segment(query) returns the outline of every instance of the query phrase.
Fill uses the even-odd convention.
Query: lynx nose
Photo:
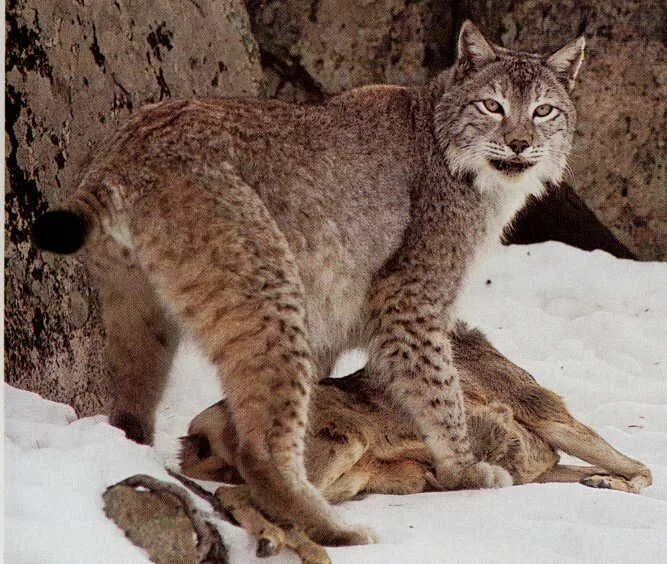
[[[518,155],[522,153],[526,149],[529,147],[529,143],[525,140],[521,139],[516,139],[508,142],[508,146]]]

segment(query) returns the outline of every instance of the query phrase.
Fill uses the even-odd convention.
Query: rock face
[[[74,259],[37,253],[29,241],[29,228],[37,215],[66,198],[76,187],[77,178],[90,150],[136,107],[168,97],[259,95],[263,75],[247,14],[240,0],[192,3],[165,1],[72,2],[68,0],[29,0],[7,3],[7,119],[6,228],[5,365],[8,382],[39,392],[53,400],[71,403],[80,415],[101,412],[107,399],[106,368],[102,356],[103,342],[96,299],[84,267]]]
[[[316,0],[260,0],[247,2],[256,38],[264,55],[264,63],[278,75],[275,84],[275,95],[291,99],[307,99],[317,93],[332,94],[361,85],[385,82],[396,84],[420,84],[430,75],[429,64],[436,63],[437,54],[442,48],[442,41],[453,37],[453,19],[450,10],[437,9],[434,2],[415,2],[408,0],[362,1]]]
[[[199,0],[195,2],[160,0],[102,2],[59,0],[12,0],[7,4],[6,206],[5,366],[8,382],[73,405],[81,415],[103,411],[108,395],[98,306],[84,267],[74,259],[37,254],[29,243],[29,228],[36,216],[69,196],[91,149],[139,105],[170,97],[256,95],[303,101],[317,101],[348,88],[373,82],[422,83],[452,61],[457,27],[469,16],[495,40],[519,48],[555,48],[585,28],[588,39],[588,56],[576,93],[581,120],[572,164],[575,189],[613,233],[640,259],[665,259],[667,242],[664,237],[667,205],[664,172],[664,101],[667,80],[661,3],[632,0],[593,1],[499,0],[448,3],[441,0]]]

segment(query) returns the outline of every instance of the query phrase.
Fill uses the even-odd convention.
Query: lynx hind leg
[[[236,520],[242,528],[258,540],[258,556],[268,556],[279,553],[285,544],[285,533],[281,528],[269,521],[253,506],[248,488],[244,486],[222,486],[217,489],[215,494],[223,506]],[[259,553],[262,547],[262,554]]]
[[[443,489],[501,487],[512,485],[512,479],[509,473],[499,466],[475,460],[467,430],[462,393],[456,369],[453,363],[449,340],[442,324],[440,311],[429,307],[410,312],[406,306],[412,302],[409,296],[403,296],[403,292],[410,290],[413,296],[416,290],[406,287],[394,289],[390,287],[380,289],[376,298],[381,305],[375,310],[380,312],[379,328],[372,339],[369,349],[369,368],[374,378],[378,378],[395,402],[411,416],[433,456],[437,480]]]
[[[318,541],[328,544],[358,544],[371,541],[368,533],[345,526],[322,496],[307,480],[304,464],[304,440],[309,393],[314,371],[306,330],[303,290],[296,265],[282,234],[255,192],[231,171],[194,175],[187,179],[165,176],[163,185],[154,187],[153,198],[136,203],[142,222],[141,236],[137,238],[137,252],[152,281],[197,338],[219,373],[239,440],[238,469],[248,485],[254,502],[271,516],[302,526]]]
[[[109,239],[100,240],[91,254],[91,269],[98,278],[103,321],[106,332],[106,348],[111,370],[112,402],[110,412],[110,423],[125,431],[127,437],[139,443],[151,443],[153,438],[155,410],[162,394],[178,341],[178,330],[176,322],[165,312],[144,272],[134,263],[130,252]]]

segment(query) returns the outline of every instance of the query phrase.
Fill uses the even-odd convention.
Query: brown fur
[[[470,331],[460,322],[451,334],[456,364],[463,389],[469,430],[476,458],[507,468],[516,484],[538,481],[542,475],[553,477],[559,459],[558,450],[574,455],[630,482],[634,491],[651,484],[650,472],[645,466],[617,452],[595,433],[571,416],[560,397],[540,385],[526,372],[498,353],[478,330]],[[323,380],[313,389],[306,445],[306,465],[310,480],[331,499],[327,492],[334,482],[349,471],[363,469],[368,473],[367,483],[349,496],[364,491],[376,493],[412,493],[426,489],[425,472],[433,470],[431,454],[410,419],[374,389],[364,370],[344,378]],[[192,421],[182,452],[184,473],[197,478],[239,483],[241,479],[235,471],[238,441],[226,401],[224,400],[205,410]],[[392,466],[404,464],[422,478],[414,483],[409,473],[398,471],[390,480]]]
[[[463,389],[468,427],[475,456],[479,460],[499,465],[510,473],[515,483],[577,481],[590,486],[636,492],[651,484],[651,473],[646,466],[618,452],[593,431],[571,416],[560,397],[539,385],[528,373],[512,363],[491,346],[480,332],[468,330],[462,323],[451,334],[455,362]],[[313,389],[306,443],[306,466],[309,478],[330,502],[336,503],[350,499],[362,493],[410,494],[432,489],[434,468],[431,455],[411,420],[375,390],[362,370],[345,378],[324,380]],[[237,441],[226,402],[221,401],[194,417],[182,449],[182,471],[194,478],[241,483],[240,477],[235,473]],[[576,467],[559,465],[558,449],[594,465]],[[245,516],[238,520],[260,539],[256,525],[257,513],[244,505]],[[233,495],[228,488],[220,488],[222,501]]]
[[[329,373],[333,361],[346,347],[368,347],[371,379],[409,415],[430,449],[438,482],[444,487],[492,487],[510,484],[509,474],[497,465],[476,462],[468,437],[460,384],[452,362],[448,332],[454,322],[454,303],[471,263],[488,243],[498,241],[502,228],[531,191],[542,191],[542,182],[559,179],[574,126],[574,109],[561,74],[574,78],[568,49],[549,58],[491,48],[469,22],[462,29],[458,64],[421,88],[378,86],[357,89],[310,107],[247,99],[169,101],[142,108],[104,145],[88,167],[64,214],[45,216],[35,230],[35,240],[47,248],[70,253],[79,233],[86,242],[91,268],[99,278],[116,393],[110,420],[140,442],[151,442],[154,412],[180,330],[193,333],[220,375],[238,440],[236,467],[250,487],[254,501],[271,515],[287,514],[324,543],[369,543],[370,534],[344,525],[307,478],[303,459],[310,390],[316,381]],[[474,137],[521,127],[519,121],[534,121],[525,94],[533,85],[558,102],[568,125],[545,137],[559,139],[555,162],[542,151],[530,171],[547,171],[523,183],[493,168],[488,158],[479,165],[485,172],[481,184],[447,160],[465,154],[471,132],[459,118],[474,112],[470,99],[501,80],[503,89],[514,92],[515,109],[502,123],[486,119]],[[75,226],[72,237],[52,246],[59,222],[64,216]],[[492,161],[517,158],[500,136],[495,142]]]

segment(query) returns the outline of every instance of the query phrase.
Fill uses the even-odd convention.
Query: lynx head
[[[461,28],[458,43],[458,60],[450,72],[450,83],[435,110],[435,127],[439,145],[444,151],[451,173],[455,175],[470,175],[480,190],[498,189],[515,190],[536,194],[541,192],[546,182],[557,183],[562,179],[572,142],[576,116],[570,93],[582,61],[585,42],[583,35],[550,56],[513,51],[491,44],[470,21],[466,21]]]

